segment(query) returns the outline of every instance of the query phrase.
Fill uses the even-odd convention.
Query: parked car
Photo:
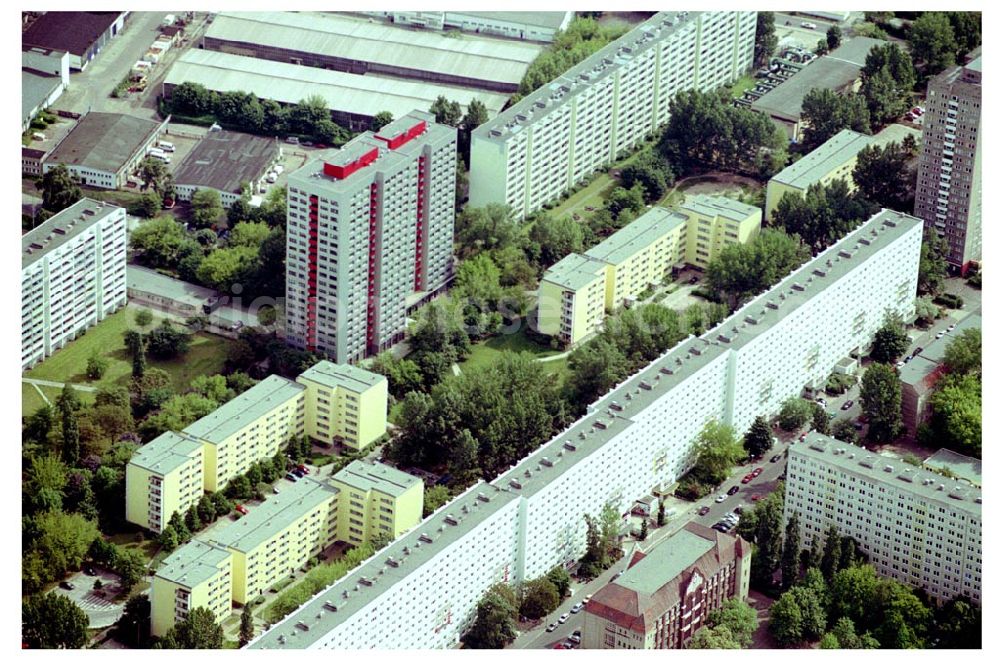
[[[799,441],[802,442],[804,441],[808,433],[806,432],[802,432],[799,437]]]
[[[914,349],[912,356],[914,356],[914,357],[918,355],[922,352],[924,348],[918,346],[918,347]]]
[[[780,460],[782,456],[779,454],[774,456],[770,459],[770,463],[776,463]]]
[[[741,482],[742,484],[746,484],[750,482],[753,478],[753,474],[747,474],[742,478]]]
[[[235,510],[241,514],[243,515],[247,515],[248,513],[248,509],[244,506],[241,504],[236,504],[235,506]]]
[[[753,470],[751,474],[753,478],[755,478],[759,476],[764,471],[762,467],[758,467]]]
[[[700,279],[696,276],[691,276],[693,277],[689,278],[688,283],[689,284],[693,285],[698,283]]]
[[[913,359],[913,355],[907,355],[903,360],[903,362],[904,364],[909,362]]]
[[[850,409],[854,404],[854,400],[848,400],[842,405],[841,409],[842,411],[846,411]]]
[[[825,399],[821,397],[815,400],[816,403],[824,407],[826,407],[827,403]]]
[[[576,614],[583,610],[584,606],[582,602],[579,602],[573,606],[571,610],[571,614]]]
[[[952,331],[956,328],[956,324],[954,323],[953,323],[948,326],[947,331],[951,332]]]
[[[759,501],[763,497],[759,494],[755,494],[750,497],[751,501],[755,502]]]
[[[726,499],[726,495],[724,494],[720,494],[715,498],[715,502],[717,503],[721,503],[725,501]]]
[[[294,468],[291,473],[296,476],[296,477],[301,478],[305,476],[305,473],[301,470],[297,468]]]
[[[298,479],[299,478],[290,472],[286,474],[284,478],[288,480],[293,482],[297,482]]]
[[[84,566],[82,570],[85,575],[91,576],[95,576],[96,574],[94,568],[88,565]]]
[[[935,339],[940,339],[944,336],[945,332],[946,331],[942,331],[938,333],[937,333],[935,337]]]
[[[305,464],[298,464],[296,468],[302,472],[307,475],[309,474],[309,470]]]
[[[586,595],[582,602],[585,605],[589,603],[593,595],[591,594],[587,594],[589,595]]]
[[[801,27],[806,29],[815,30],[817,26],[813,23],[809,22],[801,22]]]
[[[558,621],[559,625],[564,623],[569,619],[569,615],[568,613],[564,613],[559,617]]]
[[[739,486],[734,485],[734,486],[730,488],[727,492],[727,494],[731,496],[734,495],[739,492]]]
[[[547,632],[552,632],[556,629],[557,625],[557,623],[553,622],[548,625],[546,629]]]
[[[708,506],[704,506],[700,508],[699,508],[698,512],[697,512],[699,516],[703,516],[709,513],[710,509]]]
[[[733,513],[738,516],[741,516],[744,510],[742,506],[743,505],[737,505],[733,510],[732,514]]]
[[[64,580],[59,583],[59,587],[66,590],[71,590],[75,589],[75,585],[71,582],[67,581]]]
[[[561,650],[562,649],[566,649],[564,645],[562,643],[558,643],[553,646],[553,649]]]

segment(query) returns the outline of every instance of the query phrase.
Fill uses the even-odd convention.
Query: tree
[[[246,645],[253,639],[255,631],[254,630],[253,617],[252,612],[249,606],[245,606],[241,615],[239,634],[239,644],[241,647]]]
[[[570,593],[570,587],[571,583],[569,575],[566,569],[561,566],[556,566],[546,574],[546,578],[555,586],[560,598],[566,598]]]
[[[151,311],[147,309],[140,309],[135,313],[134,320],[137,326],[144,328],[150,325],[153,320],[153,315]]]
[[[412,359],[396,359],[391,352],[386,351],[380,354],[373,359],[370,370],[387,378],[389,385],[389,392],[399,400],[410,392],[419,390],[423,383],[423,377],[417,364]]]
[[[231,292],[234,284],[244,282],[256,268],[259,257],[259,248],[244,246],[235,246],[215,250],[202,260],[196,271],[198,281],[205,285],[223,292]]]
[[[932,415],[930,421],[936,441],[936,445],[943,446],[977,457],[982,456],[982,382],[976,374],[947,376],[931,397],[930,406]]]
[[[202,528],[202,525],[195,505],[191,505],[185,513],[184,518],[185,524],[190,532],[194,533],[198,531]]]
[[[981,26],[982,17],[981,12],[955,12],[951,11],[946,13],[952,27],[957,49],[956,56],[956,62],[962,61],[968,53],[980,45],[982,41]]]
[[[695,478],[710,484],[718,484],[728,476],[733,465],[746,456],[746,452],[742,444],[736,437],[732,428],[713,419],[704,425],[695,444],[695,450],[697,459],[691,473]]]
[[[126,344],[130,349],[132,356],[132,377],[136,380],[142,380],[146,373],[146,343],[141,333],[130,330],[126,332],[127,339]],[[130,337],[129,334],[135,334]]]
[[[178,648],[183,649],[221,649],[224,645],[224,633],[222,627],[217,623],[214,613],[205,607],[196,607],[190,611],[186,619],[178,623],[168,631],[168,635],[175,641]]]
[[[62,428],[62,456],[67,465],[75,466],[80,456],[80,435],[77,412],[80,406],[79,399],[71,385],[66,383],[57,401],[57,408],[61,416]]]
[[[792,269],[805,261],[809,256],[809,250],[796,238],[779,229],[764,229],[750,243],[726,245],[709,264],[706,273],[708,283],[711,289],[725,298],[731,309],[735,309],[738,305],[749,297],[765,290],[786,276]]]
[[[849,419],[837,419],[830,427],[829,436],[846,443],[856,444],[858,439],[858,435],[854,425]]]
[[[129,598],[125,605],[123,614],[115,626],[114,637],[119,641],[131,648],[140,649],[148,647],[150,638],[151,602],[147,596],[139,594]]]
[[[980,649],[982,644],[982,616],[981,609],[977,606],[966,596],[959,596],[951,599],[938,609],[935,614],[932,633],[935,647],[941,649]]]
[[[865,65],[861,73],[862,82],[861,93],[867,102],[872,124],[879,127],[901,116],[909,108],[910,96],[916,80],[916,75],[910,55],[895,43],[874,46],[867,55]]]
[[[667,188],[673,185],[675,181],[675,176],[669,164],[655,154],[652,150],[647,148],[638,153],[629,163],[621,169],[619,180],[624,188],[631,189],[637,184],[642,186],[646,203],[652,203],[661,199],[666,193]]]
[[[824,536],[824,543],[823,554],[821,562],[821,569],[824,576],[827,580],[831,579],[838,570],[841,557],[841,541],[837,527],[831,524],[828,528]]]
[[[687,649],[741,649],[743,646],[733,637],[732,632],[727,626],[712,627],[705,624],[695,632],[687,646]]]
[[[783,402],[778,415],[778,423],[782,430],[789,432],[796,431],[808,422],[813,414],[813,403],[805,399],[792,397],[787,399]]]
[[[814,403],[812,406],[812,413],[811,428],[815,431],[821,434],[829,434],[829,430],[831,418],[830,416],[820,404]]]
[[[137,202],[130,208],[129,212],[144,218],[150,219],[155,217],[162,209],[162,197],[154,190],[149,190],[141,194]]]
[[[762,11],[757,13],[757,20],[754,51],[754,67],[760,68],[769,64],[772,55],[777,47],[778,39],[775,33],[774,22],[774,13]]]
[[[645,209],[645,200],[646,196],[642,184],[637,182],[631,188],[617,187],[607,197],[605,203],[605,208],[617,222],[625,211],[629,211],[634,214],[637,215]]]
[[[718,608],[710,612],[707,621],[708,626],[717,630],[723,628],[729,631],[732,638],[737,643],[737,647],[746,648],[752,644],[752,637],[758,626],[757,612],[744,601],[737,598],[731,598],[725,602]]]
[[[138,174],[152,193],[154,193],[161,197],[165,195],[172,189],[173,183],[172,177],[165,163],[158,159],[151,157],[147,157],[140,162],[138,169]],[[162,203],[162,199],[158,199]]]
[[[59,511],[51,511],[37,515],[35,524],[38,535],[31,548],[40,555],[47,564],[48,580],[54,580],[62,576],[67,571],[79,568],[92,543],[99,535],[95,522],[77,514],[66,514]]]
[[[831,25],[826,34],[826,41],[828,49],[832,51],[839,47],[842,39],[842,32],[839,26],[835,25]]]
[[[476,617],[472,626],[464,638],[465,645],[474,649],[501,649],[516,637],[515,623],[515,605],[494,591],[489,591],[477,605]]]
[[[791,646],[802,642],[804,635],[802,611],[794,594],[790,591],[785,593],[770,607],[770,614],[769,631],[778,643],[783,646]]]
[[[484,103],[477,98],[473,98],[470,102],[461,123],[466,132],[470,132],[489,120],[489,116],[488,111]]]
[[[763,416],[757,416],[744,437],[743,443],[746,450],[751,458],[760,458],[772,447],[773,439],[771,429],[767,422]]]
[[[145,337],[146,347],[151,355],[155,358],[163,360],[170,360],[186,354],[190,346],[191,335],[183,330],[176,329],[170,320],[164,319],[157,328],[152,331]]]
[[[428,516],[445,504],[452,498],[447,486],[441,485],[436,485],[425,489],[424,494],[423,513],[424,517]]]
[[[520,614],[530,619],[538,619],[555,610],[560,600],[560,595],[555,585],[546,576],[529,581],[524,585],[523,596],[520,606]]]
[[[822,600],[815,590],[806,586],[794,586],[787,594],[792,594],[798,607],[801,620],[802,637],[807,640],[818,640],[826,630],[827,622],[827,615]]]
[[[131,592],[135,585],[142,581],[147,569],[145,559],[140,551],[118,547],[115,551],[112,567],[120,577],[120,585],[126,593]]]
[[[261,246],[270,234],[271,230],[266,222],[240,222],[232,227],[228,241],[229,247],[237,247],[241,246],[252,247],[257,247]]]
[[[874,442],[887,442],[896,438],[902,429],[901,406],[901,385],[899,377],[891,365],[879,363],[872,363],[863,375],[860,397],[863,412],[868,419],[868,438]]]
[[[536,218],[529,233],[529,239],[538,249],[532,253],[540,266],[550,266],[569,254],[582,251],[583,245],[583,232],[582,227],[567,216],[555,217],[543,213]]]
[[[856,166],[853,171],[853,179],[859,190],[866,198],[882,207],[897,210],[907,210],[912,206],[915,176],[907,166],[908,154],[895,142],[891,142],[883,146],[873,145],[864,147],[858,154]]]
[[[387,111],[382,111],[375,114],[372,119],[370,127],[371,131],[377,132],[387,125],[393,122],[393,116],[391,112]]]
[[[920,260],[918,276],[918,293],[925,294],[936,294],[947,273],[947,266],[945,258],[947,251],[947,245],[943,238],[933,229],[927,227],[924,232],[920,255]]]
[[[949,372],[954,374],[965,375],[970,374],[982,377],[982,357],[981,328],[970,328],[962,331],[946,347],[943,361]]]
[[[442,95],[437,97],[435,101],[430,107],[429,112],[435,115],[435,122],[439,124],[444,124],[453,127],[458,127],[462,119],[462,114],[461,105],[456,101],[450,101]]]
[[[667,520],[666,515],[666,510],[664,502],[662,498],[658,503],[657,516],[657,525],[661,527],[665,525]]]
[[[28,419],[23,432],[23,438],[42,444],[46,442],[54,424],[55,413],[51,406],[46,404],[35,411]]]
[[[628,375],[629,367],[627,360],[621,351],[601,336],[572,351],[567,363],[573,381],[569,383],[573,397],[575,404],[588,405],[598,398]]]
[[[224,213],[219,192],[213,189],[197,189],[191,197],[191,223],[197,228],[208,228],[217,223]]]
[[[89,379],[94,380],[98,380],[102,378],[109,366],[109,361],[105,358],[101,356],[95,351],[90,356],[87,361],[86,374]]]
[[[909,35],[911,51],[914,59],[922,64],[925,75],[933,75],[955,64],[955,56],[958,49],[953,27],[945,12],[925,12],[911,24]]]
[[[466,207],[455,219],[455,235],[457,246],[457,253],[461,256],[470,256],[480,251],[498,249],[517,243],[522,233],[519,223],[514,220],[512,209],[507,205],[492,203],[482,207]]]
[[[781,561],[782,588],[787,591],[798,578],[799,566],[799,537],[800,528],[798,512],[793,512],[786,526]]]
[[[861,133],[870,134],[870,116],[865,99],[853,93],[841,95],[828,88],[814,88],[805,95],[802,102],[801,119],[805,126],[804,143],[809,150],[817,147],[845,128]]]
[[[51,592],[44,595],[30,597],[22,601],[22,640],[31,649],[76,649],[83,648],[88,640],[87,630],[89,625],[87,614],[72,600],[66,596]]]
[[[53,213],[57,213],[74,204],[83,197],[81,189],[72,179],[65,165],[59,164],[43,174],[39,187],[42,191],[42,208]]]
[[[222,375],[200,375],[191,380],[190,386],[193,391],[203,396],[220,404],[224,403],[231,399],[235,396],[235,392],[230,389],[227,382],[227,378]]]
[[[756,547],[751,559],[751,583],[760,589],[768,589],[772,588],[773,572],[781,565],[782,554],[783,510],[783,487],[779,483],[779,488],[769,495],[749,512],[752,516],[745,528],[741,523],[739,533],[747,536],[747,530],[752,528],[753,532],[749,535]]]

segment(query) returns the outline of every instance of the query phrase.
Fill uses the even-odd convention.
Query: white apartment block
[[[920,219],[884,210],[700,338],[688,338],[591,405],[587,414],[494,481],[475,485],[259,637],[253,648],[445,648],[455,645],[474,618],[476,604],[488,586],[499,581],[521,582],[578,558],[585,550],[584,514],[597,515],[608,500],[622,508],[656,488],[669,486],[694,463],[693,443],[704,424],[715,418],[743,433],[757,415],[775,413],[787,397],[799,395],[804,385],[826,377],[840,358],[867,344],[880,324],[885,307],[913,310],[922,228]]]
[[[854,538],[879,574],[922,589],[940,603],[964,594],[977,604],[981,604],[982,560],[982,492],[980,488],[909,465],[898,459],[876,454],[817,433],[810,433],[806,440],[789,448],[784,517],[786,524],[796,512],[800,522],[800,545],[808,549],[816,539],[822,544],[829,525],[835,525],[840,535]]]
[[[415,294],[425,294],[443,287],[450,275],[454,218],[457,130],[434,123],[431,115],[416,111],[373,133],[367,131],[327,158],[312,161],[289,177],[288,203],[286,337],[293,345],[325,353],[339,363],[349,363],[386,349],[405,335],[407,302]]]
[[[471,138],[470,205],[479,207],[492,202],[510,204],[518,217],[528,215],[559,196],[601,166],[608,165],[641,142],[669,119],[669,102],[678,91],[696,89],[708,92],[735,80],[752,65],[756,25],[756,11],[709,11],[705,12],[660,12],[475,130]]]
[[[21,310],[22,370],[29,369],[61,348],[80,334],[126,304],[126,209],[85,198],[57,214],[22,237]]]

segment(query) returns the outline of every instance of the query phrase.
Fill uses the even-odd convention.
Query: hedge
[[[284,592],[270,605],[265,614],[265,619],[269,622],[274,623],[279,621],[301,606],[318,593],[331,585],[374,554],[375,550],[370,544],[364,544],[350,550],[340,559],[331,563],[317,566],[307,574],[304,579]]]

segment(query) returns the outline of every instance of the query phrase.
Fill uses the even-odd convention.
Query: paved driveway
[[[113,603],[109,600],[117,595],[120,589],[118,583],[119,577],[112,573],[97,568],[95,577],[78,572],[70,576],[67,580],[74,585],[74,590],[67,590],[57,586],[53,591],[71,599],[85,611],[89,620],[89,628],[103,628],[116,623],[123,613],[125,602]],[[100,592],[104,592],[106,596],[101,597],[99,592],[93,589],[94,581],[99,579],[102,581],[103,587]]]

